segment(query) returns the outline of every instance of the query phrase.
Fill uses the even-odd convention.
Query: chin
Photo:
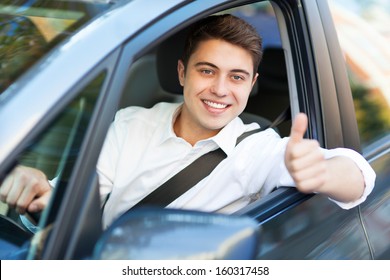
[[[204,127],[209,130],[218,130],[218,131],[225,127],[231,120],[227,121],[219,122],[208,122]]]

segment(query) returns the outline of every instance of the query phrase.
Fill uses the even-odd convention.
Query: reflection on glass
[[[0,5],[0,94],[11,85],[14,81],[31,67],[39,59],[50,51],[50,50],[70,36],[83,24],[94,17],[97,13],[108,8],[108,4],[77,1],[59,1],[48,0],[44,1],[3,1]]]
[[[18,184],[12,183],[13,190],[20,191],[31,190],[28,186],[32,182],[44,189],[45,202],[46,208],[40,213],[20,215],[13,206],[0,202],[0,248],[0,258],[13,258],[15,254],[20,252],[26,254],[26,248],[20,247],[26,242],[39,230],[39,237],[35,241],[46,237],[44,233],[51,231],[51,225],[55,220],[64,193],[69,186],[68,182],[72,175],[75,164],[79,158],[79,154],[98,99],[99,94],[103,86],[107,72],[102,72],[81,90],[76,98],[66,106],[58,116],[45,128],[41,134],[30,142],[20,155],[15,163],[15,168],[9,172],[5,178],[0,178],[0,186],[8,180],[18,181]],[[49,187],[47,179],[52,188],[48,190],[44,186]],[[14,178],[23,178],[23,180],[14,180]],[[5,245],[9,246],[7,250],[3,249]],[[33,245],[39,247],[39,242]],[[38,195],[34,198],[44,197]]]
[[[329,0],[330,8],[334,19],[340,42],[342,48],[345,56],[350,79],[351,88],[353,96],[360,135],[363,147],[390,133],[390,50],[388,47],[390,43],[390,2],[379,0],[355,0],[341,1]]]

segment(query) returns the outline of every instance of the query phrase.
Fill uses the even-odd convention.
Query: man
[[[256,71],[261,59],[261,40],[254,28],[232,15],[209,17],[195,24],[186,42],[183,58],[178,63],[178,77],[183,88],[184,104],[159,103],[150,109],[131,107],[119,111],[108,133],[97,167],[101,189],[102,201],[110,194],[104,208],[103,223],[106,228],[112,221],[201,155],[220,147],[228,156],[214,169],[212,173],[168,206],[180,208],[231,213],[248,204],[254,196],[267,194],[277,185],[295,185],[299,191],[307,193],[323,193],[346,210],[363,202],[374,186],[375,173],[361,155],[349,149],[323,150],[316,141],[303,138],[307,125],[307,117],[303,114],[296,115],[289,138],[281,139],[275,131],[270,129],[252,135],[236,146],[236,139],[244,132],[258,128],[257,124],[244,125],[238,116],[244,110],[251,90],[258,76]],[[0,198],[23,214],[26,210],[33,212],[42,210],[47,204],[51,189],[45,175],[38,170],[19,166],[3,183],[0,190]]]

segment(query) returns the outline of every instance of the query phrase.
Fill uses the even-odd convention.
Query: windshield
[[[98,14],[106,10],[111,6],[110,1],[94,0],[30,0],[20,1],[11,0],[7,1],[1,1],[0,8],[0,94],[6,90],[13,82],[53,48],[61,42],[72,35],[79,27],[92,19]]]

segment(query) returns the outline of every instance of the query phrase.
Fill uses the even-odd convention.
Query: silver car
[[[312,0],[234,1],[223,0],[203,1],[167,0],[163,1],[121,0],[114,1],[94,0],[2,1],[0,7],[0,182],[18,165],[22,164],[40,169],[50,178],[58,178],[49,206],[37,217],[29,214],[21,216],[5,204],[0,205],[0,258],[45,259],[145,259],[200,258],[210,251],[206,258],[249,259],[390,259],[390,117],[389,26],[380,22],[381,18],[389,18],[390,5],[378,7],[379,1],[370,1],[364,6],[357,0],[353,9],[348,9],[335,1]],[[339,208],[323,196],[302,194],[293,188],[279,187],[266,197],[259,199],[232,215],[154,208],[132,213],[116,222],[107,230],[102,230],[96,163],[109,126],[117,110],[129,106],[149,107],[160,101],[180,101],[182,97],[175,87],[175,75],[180,33],[190,24],[206,16],[224,12],[242,17],[255,26],[264,40],[264,58],[259,68],[260,77],[242,118],[246,121],[272,122],[280,116],[280,124],[275,128],[281,136],[288,136],[292,117],[301,110],[309,116],[309,126],[306,136],[317,140],[324,148],[347,147],[362,153],[377,173],[375,190],[362,205],[347,211]],[[225,243],[244,231],[251,233],[231,244],[230,250],[222,250]],[[165,71],[158,69],[163,58]],[[160,49],[172,42],[162,55]]]

